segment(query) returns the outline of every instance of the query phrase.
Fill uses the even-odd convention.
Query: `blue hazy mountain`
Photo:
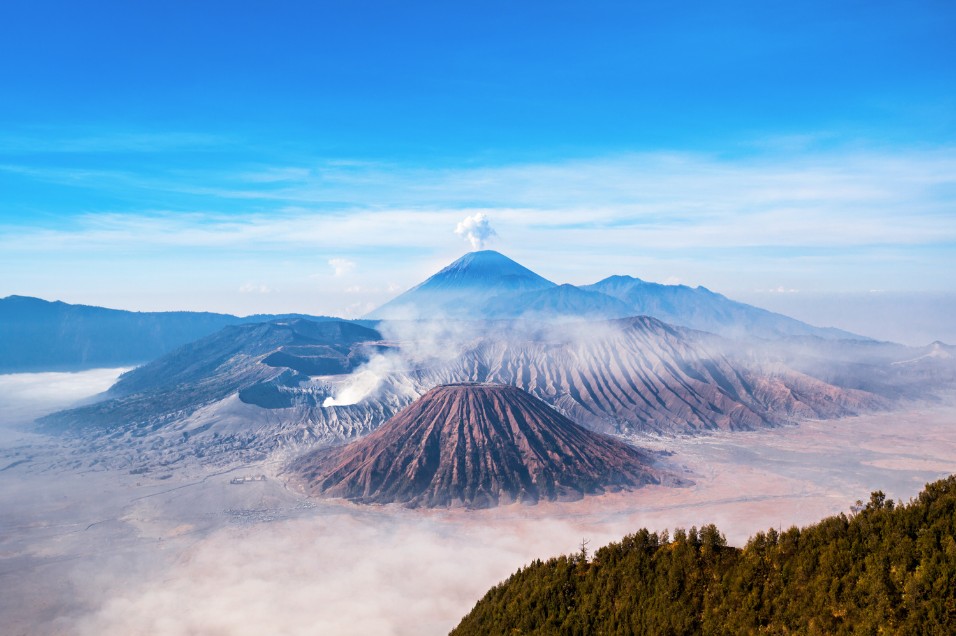
[[[553,283],[495,250],[483,250],[466,254],[420,284],[405,292],[368,315],[368,319],[428,319],[445,317],[452,318],[485,318],[488,314],[481,308],[488,301],[494,298],[557,287]]]
[[[204,312],[135,312],[83,305],[76,305],[21,296],[10,296],[0,300],[0,373],[60,370],[77,370],[86,368],[123,366],[143,363],[156,358],[185,344],[212,334],[229,325],[261,322],[298,316],[255,315],[246,317]],[[327,318],[309,318],[313,320],[327,320]]]
[[[564,284],[539,290],[518,293],[502,294],[493,298],[482,305],[482,312],[485,317],[497,319],[507,319],[520,318],[531,319],[538,317],[543,319],[578,318],[608,319],[628,317],[636,314],[627,303],[599,292],[590,291],[568,284]]]
[[[615,275],[581,289],[612,297],[625,303],[637,314],[652,316],[668,323],[732,337],[753,336],[767,338],[778,338],[792,336],[814,336],[830,339],[865,339],[860,336],[839,329],[816,327],[789,317],[730,299],[701,286],[692,288],[685,285],[667,285],[649,282],[634,277]]]
[[[816,327],[789,317],[736,301],[702,287],[652,283],[628,276],[612,276],[592,285],[581,286],[557,285],[496,251],[486,250],[467,254],[418,285],[368,315],[373,319],[513,319],[520,318],[541,320],[574,318],[589,319],[609,319],[641,315],[651,316],[667,323],[715,333],[731,338],[754,337],[775,339],[796,336],[813,336],[828,339],[866,339],[861,336],[837,329]]]
[[[752,336],[766,338],[813,336],[828,339],[863,339],[846,331],[812,326],[789,317],[732,300],[704,288],[652,283],[628,276],[613,276],[588,286],[557,285],[494,250],[471,252],[370,314],[371,319],[550,319],[561,318],[606,319],[646,314],[672,324],[735,337]],[[227,326],[295,318],[326,320],[330,318],[295,315],[257,315],[244,317],[206,312],[135,312],[56,302],[21,296],[0,299],[0,373],[53,370],[65,370],[138,364],[152,360],[182,345],[202,338]]]

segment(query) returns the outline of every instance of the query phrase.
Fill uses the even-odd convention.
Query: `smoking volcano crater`
[[[484,508],[515,502],[536,503],[540,500],[576,500],[586,495],[637,488],[645,484],[681,485],[680,480],[655,466],[652,455],[616,439],[583,428],[522,389],[506,385],[465,383],[440,386],[431,390],[366,437],[347,446],[321,449],[293,461],[290,470],[311,494],[348,499],[358,503],[400,503],[410,507],[455,507]]]

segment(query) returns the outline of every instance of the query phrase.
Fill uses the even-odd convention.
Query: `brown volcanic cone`
[[[668,479],[666,474],[650,467],[649,455],[618,440],[584,429],[521,389],[504,385],[456,384],[436,387],[366,437],[347,446],[315,451],[294,462],[291,468],[313,493],[349,499],[359,503],[403,503],[412,507],[462,506],[479,508],[517,501],[535,503],[539,500],[576,500],[584,495],[627,489]]]

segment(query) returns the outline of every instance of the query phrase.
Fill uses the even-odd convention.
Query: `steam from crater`
[[[498,235],[491,226],[486,214],[480,212],[466,218],[458,224],[455,230],[455,234],[463,237],[470,241],[473,249],[483,249],[486,243],[493,237]]]
[[[402,343],[399,351],[373,355],[367,362],[340,381],[333,391],[333,396],[327,397],[322,404],[324,408],[357,404],[386,388],[394,394],[402,394],[413,400],[421,395],[406,377],[416,369],[442,366],[459,357],[480,332],[481,327],[440,318],[426,321],[391,321],[382,323],[377,326],[386,341]]]
[[[349,406],[360,402],[377,391],[387,376],[400,370],[404,364],[396,356],[376,355],[365,364],[349,376],[344,387],[337,391],[335,396],[328,397],[323,402],[322,407],[343,406]]]

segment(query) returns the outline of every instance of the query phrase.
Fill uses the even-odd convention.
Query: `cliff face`
[[[585,495],[638,487],[646,483],[678,482],[654,467],[648,454],[615,439],[586,430],[519,388],[504,385],[456,384],[434,388],[383,425],[376,432],[348,446],[320,450],[296,460],[290,468],[313,494],[345,498],[360,503],[402,503],[412,507],[491,507],[503,503],[577,499]]]

